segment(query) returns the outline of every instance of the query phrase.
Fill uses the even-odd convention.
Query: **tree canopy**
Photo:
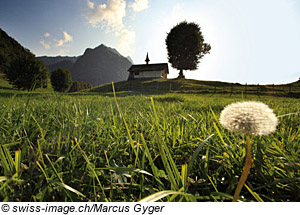
[[[183,21],[171,29],[167,36],[165,41],[167,49],[168,55],[168,59],[171,64],[173,68],[180,70],[178,78],[184,78],[183,70],[197,70],[201,58],[211,50],[210,44],[205,43],[201,30],[198,24],[192,22],[190,23]]]
[[[48,74],[48,70],[45,64],[36,58],[33,54],[28,51],[26,51],[26,53],[19,56],[13,60],[7,70],[5,70],[6,77],[10,84],[19,89],[28,90],[33,90],[37,88],[46,88],[47,86],[48,79],[49,75]]]
[[[0,73],[3,73],[10,84],[19,89],[28,90],[33,90],[37,88],[43,87],[47,87],[48,77],[48,70],[45,64],[37,58],[29,50],[25,48],[21,45],[15,40],[6,34],[7,33],[0,28]]]
[[[7,33],[0,28],[0,72],[2,73],[6,73],[8,70],[12,61],[16,60],[18,56],[26,54],[27,50],[15,40],[11,37],[7,35]]]
[[[58,92],[67,92],[70,88],[71,87],[73,82],[72,81],[71,75],[70,71],[63,68],[59,68],[59,69],[54,70],[51,75],[51,83],[54,90]]]
[[[80,81],[81,82],[77,81],[74,81],[72,84],[71,89],[70,87],[69,92],[77,92],[85,89],[89,89],[92,88],[92,85],[88,83]]]

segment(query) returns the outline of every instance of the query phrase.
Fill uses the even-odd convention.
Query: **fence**
[[[266,95],[282,96],[295,97],[300,98],[300,84],[294,87],[292,84],[282,85],[262,85],[258,84],[254,85],[249,85],[246,83],[245,85],[237,84],[226,83],[206,82],[197,82],[191,83],[187,82],[182,84],[177,82],[167,81],[162,82],[158,81],[133,82],[129,82],[121,84],[115,84],[115,88],[116,92],[126,91],[139,92],[164,93],[169,92],[187,93],[212,94],[210,95],[219,94],[229,94],[229,96],[236,94],[241,94],[245,97],[248,95],[255,95],[259,96]],[[111,86],[107,86],[107,87],[100,90],[102,92],[111,92],[112,90]]]

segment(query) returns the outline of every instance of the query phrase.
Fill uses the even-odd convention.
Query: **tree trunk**
[[[183,73],[183,70],[181,68],[179,74],[177,78],[180,79],[178,78],[183,78],[184,80],[185,77]]]

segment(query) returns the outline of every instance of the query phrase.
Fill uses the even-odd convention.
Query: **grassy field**
[[[300,79],[299,81],[286,84],[276,85],[272,84],[266,85],[241,84],[237,83],[231,83],[215,81],[203,81],[188,79],[156,79],[152,80],[136,80],[119,82],[115,87],[117,91],[127,91],[141,93],[147,93],[147,92],[159,94],[172,92],[175,93],[182,93],[193,94],[197,93],[214,95],[215,94],[227,94],[230,96],[236,94],[243,95],[245,98],[248,95],[254,95],[261,96],[265,95],[287,97],[300,98]],[[111,84],[106,84],[101,86],[92,88],[92,92],[111,92]]]
[[[171,91],[167,90],[142,91],[125,89],[121,92],[124,83],[116,84],[116,98],[111,91],[111,85],[95,88],[90,92],[59,94],[47,90],[31,93],[14,91],[8,86],[1,88],[0,95],[0,156],[1,160],[0,177],[0,200],[5,201],[137,201],[156,193],[158,201],[231,201],[237,183],[244,166],[245,154],[245,138],[223,129],[218,120],[221,111],[226,105],[236,101],[249,100],[259,100],[269,105],[280,119],[276,132],[266,137],[251,137],[253,159],[251,171],[240,197],[240,201],[300,201],[300,126],[299,115],[300,99],[269,95],[244,94],[240,92],[214,93],[214,86],[206,92],[183,90],[175,90],[176,83],[172,82]]]

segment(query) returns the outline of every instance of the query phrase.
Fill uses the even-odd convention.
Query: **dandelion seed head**
[[[246,102],[241,102],[233,103],[225,107],[221,113],[220,118],[220,122],[222,126],[232,132],[236,132],[242,134],[255,135],[257,136],[268,135],[277,129],[276,128],[278,120],[272,109],[271,109],[265,104],[261,102],[251,101]]]

